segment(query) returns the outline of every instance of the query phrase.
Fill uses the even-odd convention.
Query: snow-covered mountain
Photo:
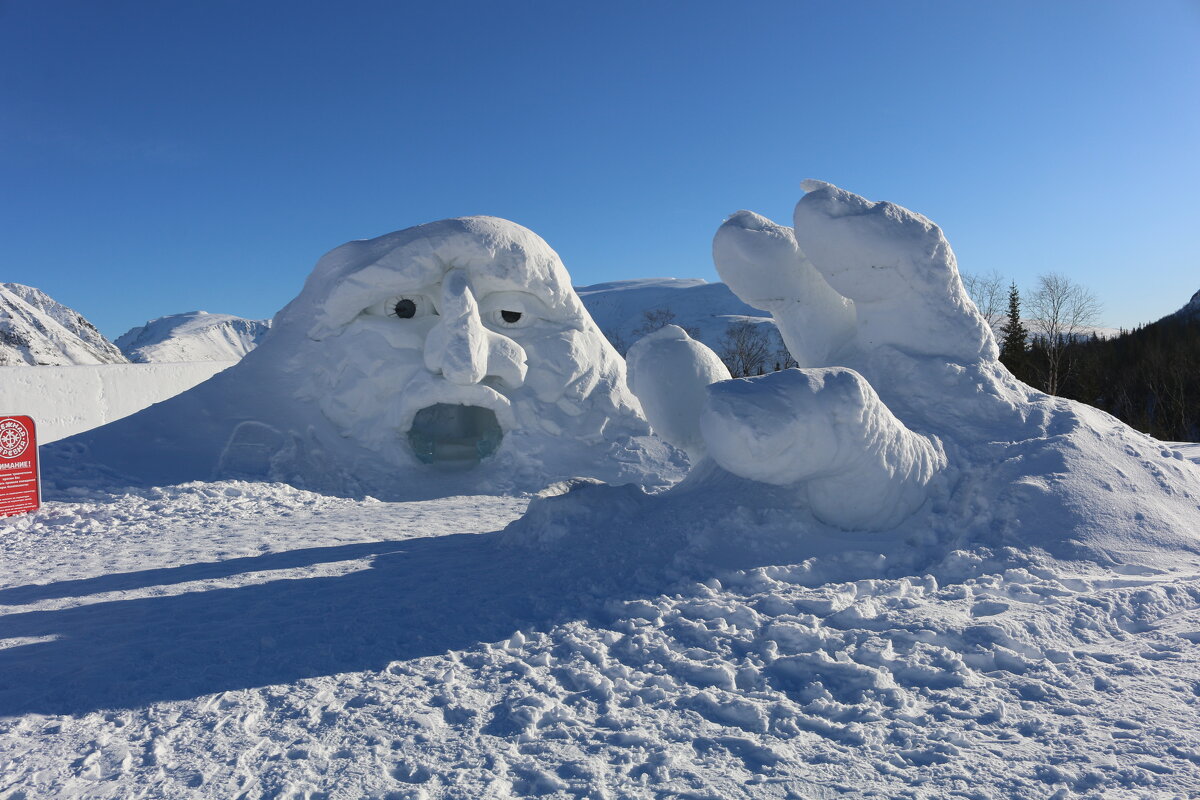
[[[270,320],[250,320],[227,314],[215,314],[204,311],[196,311],[156,318],[117,337],[116,344],[130,361],[136,363],[158,363],[238,360],[255,347],[260,339],[270,328]]]
[[[1200,319],[1200,291],[1197,291],[1191,298],[1189,302],[1175,313],[1170,316],[1181,319]]]
[[[84,317],[74,310],[57,302],[39,289],[15,283],[0,283],[0,366],[99,364],[125,363],[126,359],[115,345],[109,341]]]
[[[742,302],[722,283],[709,283],[701,279],[649,278],[610,282],[575,288],[588,311],[601,329],[622,353],[646,333],[647,313],[666,311],[671,318],[665,321],[688,330],[697,340],[720,352],[720,341],[732,323],[743,322],[774,327],[770,317]]]

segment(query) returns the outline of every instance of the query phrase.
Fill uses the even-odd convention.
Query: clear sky
[[[266,0],[0,0],[0,279],[35,285],[89,317],[111,338],[152,317],[198,309],[257,318],[270,316],[294,296],[319,255],[342,243],[449,216],[492,214],[525,224],[559,250],[577,285],[634,277],[715,277],[710,237],[727,214],[744,207],[786,222],[806,176],[827,180],[873,199],[888,199],[925,214],[944,227],[965,272],[999,271],[1025,288],[1046,270],[1065,272],[1100,296],[1106,325],[1130,326],[1176,310],[1200,287],[1200,2],[751,2],[417,2]]]

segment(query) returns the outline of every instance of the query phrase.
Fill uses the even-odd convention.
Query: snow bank
[[[97,479],[162,484],[225,476],[286,481],[300,487],[353,496],[416,497],[489,490],[538,489],[550,481],[580,475],[663,488],[679,476],[686,463],[682,454],[651,435],[637,400],[626,386],[624,362],[600,333],[582,305],[557,254],[535,234],[511,222],[489,217],[470,217],[432,223],[336,248],[320,260],[299,296],[275,317],[271,332],[235,368],[169,402],[51,448],[44,455],[44,475],[64,485]]]
[[[37,423],[39,443],[46,444],[115,421],[190,389],[230,366],[233,362],[209,362],[147,365],[119,364],[60,366],[44,366],[33,369],[17,367],[0,367],[0,414],[29,414]]]

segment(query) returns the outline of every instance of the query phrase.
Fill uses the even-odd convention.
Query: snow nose
[[[469,385],[478,383],[488,376],[495,376],[513,389],[523,384],[527,369],[525,352],[517,343],[484,327],[465,271],[458,269],[448,271],[442,280],[439,320],[427,336],[424,353],[425,364],[432,372],[440,373],[450,382],[457,385]]]

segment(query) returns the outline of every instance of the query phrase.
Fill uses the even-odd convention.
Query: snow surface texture
[[[556,253],[539,237],[517,224],[487,216],[438,221],[334,249],[320,260],[299,296],[277,315],[266,338],[237,365],[191,391],[118,422],[51,446],[43,455],[43,476],[58,485],[160,485],[225,476],[280,480],[299,487],[343,495],[406,499],[473,491],[536,490],[557,479],[580,475],[663,488],[687,467],[683,454],[650,435],[636,399],[626,386],[624,362],[603,337],[580,302]]]
[[[48,366],[32,369],[17,367],[0,367],[0,415],[27,414],[35,419],[39,444],[43,445],[118,420],[193,387],[232,365],[232,362],[205,361],[194,363],[162,364],[123,364]]]
[[[14,283],[1,283],[0,288],[0,366],[94,364],[116,364],[127,362],[122,353],[79,313],[57,302],[38,289]]]
[[[232,315],[196,311],[157,318],[130,330],[116,339],[115,344],[132,363],[167,363],[213,361],[237,361],[254,348],[270,327],[270,320],[250,320]]]
[[[354,799],[545,798],[796,800],[913,798],[1159,800],[1200,795],[1200,574],[1123,575],[1082,562],[1069,569],[1024,547],[935,548],[932,538],[913,544],[875,535],[836,535],[796,517],[693,494],[698,514],[680,520],[665,503],[645,508],[644,525],[629,525],[625,512],[642,506],[635,492],[594,486],[536,502],[535,516],[566,501],[579,515],[570,535],[529,549],[496,530],[523,513],[527,500],[464,496],[409,503],[342,500],[273,484],[228,481],[113,493],[79,491],[51,500],[40,514],[0,521],[0,798]],[[982,516],[1004,518],[1012,506],[946,512],[968,537]]]
[[[1176,449],[1186,458],[1194,463],[1200,464],[1200,443],[1170,443],[1171,447]]]
[[[712,350],[692,338],[681,328],[675,325],[667,325],[635,342],[627,354],[628,375],[630,387],[641,401],[644,412],[655,433],[673,445],[685,451],[694,463],[705,456],[706,448],[699,426],[700,412],[707,398],[707,387],[714,382],[729,380],[731,376],[727,367]]]

